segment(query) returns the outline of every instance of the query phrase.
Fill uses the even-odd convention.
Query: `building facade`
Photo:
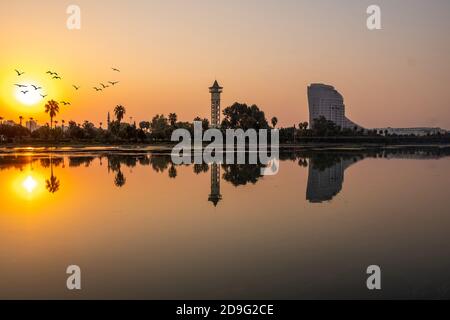
[[[447,134],[447,131],[443,129],[439,128],[420,127],[412,128],[393,128],[389,127],[387,128],[377,128],[375,129],[379,134],[384,135],[410,136],[421,136],[436,135],[440,134],[443,135]]]
[[[311,84],[308,88],[308,98],[310,118],[310,127],[313,128],[315,120],[321,117],[334,122],[335,124],[343,129],[352,129],[356,128],[361,129],[363,128],[347,118],[345,112],[345,106],[343,96],[332,86],[324,84]]]
[[[26,121],[26,128],[27,128],[32,132],[33,132],[40,128],[39,127],[36,121],[34,120],[28,120],[30,121]]]

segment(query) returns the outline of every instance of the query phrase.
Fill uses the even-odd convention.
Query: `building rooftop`
[[[217,80],[215,80],[213,86],[208,89],[222,89],[224,88],[219,85]]]

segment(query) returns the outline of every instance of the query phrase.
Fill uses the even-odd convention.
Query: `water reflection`
[[[222,196],[220,190],[220,174],[221,170],[219,165],[215,163],[211,165],[211,193],[209,196],[208,201],[212,202],[216,208],[220,200],[222,200]]]
[[[175,165],[167,152],[129,151],[64,151],[70,153],[0,154],[0,232],[2,236],[0,298],[73,298],[61,277],[70,263],[79,265],[89,273],[81,298],[172,299],[223,299],[374,298],[365,288],[365,272],[369,264],[377,264],[383,267],[383,277],[389,285],[376,298],[449,297],[449,282],[450,256],[448,198],[449,158],[432,161],[450,155],[449,148],[400,148],[364,150],[314,150],[300,149],[281,152],[279,175],[263,177],[259,166],[222,164]],[[389,161],[385,159],[421,159],[425,161]]]
[[[342,191],[345,172],[352,165],[367,158],[406,159],[436,159],[450,155],[450,148],[441,148],[416,147],[408,148],[361,150],[294,150],[281,152],[280,161],[294,161],[302,168],[308,167],[308,178],[306,192],[306,199],[311,203],[320,203],[331,200]],[[45,180],[45,188],[51,195],[56,193],[62,188],[62,183],[55,173],[54,169],[60,167],[64,169],[67,160],[70,168],[84,167],[88,169],[97,158],[101,167],[105,158],[107,162],[107,171],[114,174],[112,181],[116,188],[125,188],[127,181],[123,168],[130,169],[130,175],[136,166],[147,166],[157,173],[167,174],[167,178],[174,179],[178,177],[177,165],[173,163],[169,154],[161,153],[147,153],[137,154],[116,152],[118,153],[83,154],[60,156],[50,155],[6,155],[0,156],[0,170],[13,168],[23,172],[28,165],[30,168],[29,172],[22,181],[22,187],[27,193],[32,194],[39,188],[38,179],[33,176],[33,164],[39,162],[40,166],[48,171],[48,176]],[[260,165],[210,164],[205,163],[191,165],[196,176],[210,172],[210,193],[207,200],[217,207],[223,199],[221,191],[221,179],[235,187],[256,184],[263,178]]]
[[[22,184],[25,190],[29,193],[33,193],[33,192],[37,186],[37,183],[35,179],[30,175],[29,175],[23,183],[24,184]]]
[[[312,157],[310,161],[307,190],[306,199],[312,203],[319,203],[331,200],[341,191],[344,179],[344,172],[347,168],[358,160],[352,159],[345,159],[342,157],[333,158],[329,161],[320,156],[316,157]]]

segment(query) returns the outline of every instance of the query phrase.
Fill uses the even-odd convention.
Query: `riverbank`
[[[176,144],[172,143],[134,144],[127,143],[119,144],[105,144],[65,143],[63,144],[14,144],[0,145],[0,154],[53,153],[101,153],[105,152],[118,153],[170,153]],[[450,143],[430,143],[386,144],[364,143],[312,143],[280,144],[280,152],[313,151],[348,151],[406,149],[450,149]],[[205,143],[204,147],[208,146]]]

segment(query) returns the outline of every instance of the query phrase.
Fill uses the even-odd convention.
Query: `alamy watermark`
[[[366,11],[369,16],[368,17],[366,23],[368,29],[372,31],[375,30],[380,30],[382,29],[381,20],[381,10],[380,6],[376,5],[370,5],[367,9]]]
[[[381,268],[376,265],[372,265],[367,268],[367,273],[369,276],[366,284],[368,289],[371,290],[381,290]]]
[[[67,29],[72,30],[80,30],[81,28],[81,8],[77,5],[69,5],[66,10],[66,13],[69,15],[66,22]]]
[[[81,290],[81,269],[79,266],[75,265],[71,265],[67,267],[66,272],[66,273],[70,275],[67,279],[66,283],[67,289],[71,291],[76,290]]]
[[[178,129],[173,132],[171,139],[172,142],[179,142],[173,149],[171,154],[173,163],[177,165],[186,164],[220,163],[235,164],[241,164],[264,165],[261,169],[261,175],[274,175],[278,173],[279,169],[279,132],[276,128],[271,130],[263,129],[259,130],[251,129],[245,131],[241,129],[229,129],[225,130],[225,142],[222,130],[213,128],[209,129],[204,132],[200,121],[195,121],[194,126],[193,139],[190,131],[186,129]],[[211,143],[203,149],[203,142]],[[270,140],[268,139],[270,130]]]

